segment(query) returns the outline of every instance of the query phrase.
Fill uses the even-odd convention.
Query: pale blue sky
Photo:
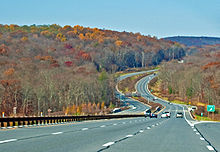
[[[211,36],[220,37],[220,0],[1,0],[0,11],[0,24],[15,24],[22,25],[29,24],[27,25],[36,24],[51,24],[55,23],[61,25],[80,25],[88,27],[96,27],[120,31],[139,32],[145,35],[150,35],[160,37],[158,38],[169,36],[183,35],[185,36],[189,35],[196,36]]]

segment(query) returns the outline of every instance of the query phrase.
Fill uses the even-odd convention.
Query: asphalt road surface
[[[106,120],[79,122],[69,123],[50,126],[45,126],[24,128],[5,130],[0,130],[0,152],[62,152],[95,152],[99,151],[126,152],[143,152],[148,151],[167,152],[165,151],[174,152],[197,152],[220,151],[219,146],[219,131],[220,127],[219,123],[199,123],[194,121],[190,116],[186,108],[180,105],[172,105],[160,99],[156,100],[156,101],[166,106],[165,111],[171,111],[171,118],[160,118],[145,118],[143,117],[137,118]],[[151,100],[153,97],[148,91],[145,84],[152,78],[152,76],[141,79],[137,86],[137,90],[145,97]],[[184,112],[184,118],[176,118],[175,114],[180,111]],[[134,111],[139,109],[135,101],[133,106],[137,107]]]

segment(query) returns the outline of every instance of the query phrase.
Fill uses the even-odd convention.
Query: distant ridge
[[[187,46],[195,46],[210,45],[220,44],[220,38],[216,37],[201,37],[185,36],[176,36],[172,37],[168,37],[164,38],[163,39],[172,41],[184,44]]]

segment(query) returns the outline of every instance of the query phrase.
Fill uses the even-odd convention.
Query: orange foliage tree
[[[123,42],[119,40],[118,40],[116,41],[115,42],[116,47],[117,46],[121,46]]]

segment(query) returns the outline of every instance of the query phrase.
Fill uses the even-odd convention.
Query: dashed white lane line
[[[64,132],[56,132],[51,134],[54,134],[52,135],[62,134]]]
[[[102,128],[107,126],[103,125],[99,127],[101,127]]]
[[[115,126],[118,124],[115,124],[117,123],[113,124]]]
[[[0,141],[0,144],[6,143],[10,142],[17,141],[17,139],[10,139],[8,140]]]
[[[214,151],[214,148],[211,146],[207,145],[207,147],[210,151]]]
[[[122,123],[125,124],[125,122]]]
[[[125,137],[132,137],[134,135],[128,135]]]
[[[203,140],[204,142],[205,139],[201,137],[200,136],[200,140]]]
[[[109,142],[103,145],[101,146],[107,147],[114,144],[116,142]]]
[[[88,130],[88,128],[82,128],[83,132],[85,130]]]

